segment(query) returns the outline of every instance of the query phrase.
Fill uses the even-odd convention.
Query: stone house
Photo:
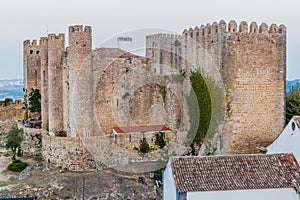
[[[293,153],[298,162],[300,161],[300,145],[299,147],[300,139],[300,116],[294,116],[286,126],[284,129],[278,136],[267,148],[267,154],[280,153]]]
[[[163,174],[163,200],[181,200],[185,199],[190,200],[202,199],[209,200],[220,199],[227,200],[261,200],[270,199],[275,200],[290,199],[288,200],[300,199],[299,191],[300,175],[300,167],[293,154],[283,154],[261,155],[244,155],[222,156],[196,157],[175,157],[170,160]]]

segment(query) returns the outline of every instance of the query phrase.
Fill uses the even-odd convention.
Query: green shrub
[[[13,155],[12,159],[15,161],[18,148],[21,148],[21,144],[24,138],[23,137],[23,128],[19,129],[16,127],[12,127],[8,133],[7,132],[6,139],[6,144],[5,142],[6,149],[11,149],[13,153]]]
[[[140,142],[139,151],[142,153],[148,153],[150,151],[150,147],[146,140],[146,138],[143,138]]]
[[[12,103],[13,99],[9,98],[5,98],[4,102],[5,106],[8,106],[11,101]]]
[[[156,140],[155,141],[155,145],[159,146],[161,150],[166,144],[166,143],[164,139],[164,137],[165,133],[163,132],[159,132],[155,134]]]
[[[290,89],[290,93],[286,95],[286,125],[291,120],[294,115],[299,115],[300,113],[300,86],[299,84],[295,84],[297,85],[291,87]]]
[[[20,172],[24,170],[28,165],[26,162],[22,162],[21,160],[16,160],[14,161],[10,164],[8,165],[7,169],[14,172]]]
[[[41,105],[40,101],[41,99],[41,95],[38,89],[33,90],[33,88],[31,92],[29,95],[29,108],[30,112],[41,112]]]

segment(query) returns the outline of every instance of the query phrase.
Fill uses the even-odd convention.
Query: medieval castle
[[[189,71],[200,70],[212,77],[225,88],[225,98],[223,126],[218,138],[218,151],[223,154],[244,153],[253,153],[258,151],[258,147],[266,146],[274,140],[284,127],[285,119],[285,88],[286,66],[286,26],[273,24],[269,26],[263,22],[259,27],[254,21],[248,26],[247,22],[240,22],[239,27],[235,21],[231,21],[227,24],[222,20],[218,22],[184,30],[181,35],[161,34],[146,36],[146,58],[115,48],[102,48],[92,49],[92,27],[84,26],[69,26],[68,47],[65,47],[65,34],[50,34],[46,37],[41,37],[39,41],[24,40],[24,74],[25,96],[32,89],[39,89],[41,93],[42,118],[42,127],[52,133],[65,132],[70,140],[90,138],[110,134],[114,126],[123,126],[165,124],[174,131],[183,131],[187,132],[190,127],[184,96],[187,89],[184,84],[188,82],[187,78],[183,83],[166,83],[165,93],[162,95],[160,84],[164,76],[184,73],[188,78]]]

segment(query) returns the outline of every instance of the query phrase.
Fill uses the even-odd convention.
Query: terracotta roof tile
[[[171,129],[165,125],[151,125],[147,126],[129,126],[119,127],[117,126],[112,128],[118,133],[125,133],[142,132],[147,132],[164,131],[171,131]]]
[[[273,155],[245,155],[223,156],[199,157],[176,157],[171,159],[171,164],[175,182],[180,193],[198,191],[209,191],[232,190],[257,189],[278,188],[289,188],[293,187],[292,181],[296,180],[298,184],[300,181],[300,168],[295,158],[292,154],[275,154]]]

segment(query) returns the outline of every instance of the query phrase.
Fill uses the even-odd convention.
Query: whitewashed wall
[[[293,118],[290,121],[283,131],[272,144],[267,147],[267,154],[282,153],[293,153],[299,164],[300,162],[300,131]],[[292,124],[295,123],[295,129],[293,132],[292,128]]]
[[[176,188],[175,181],[173,175],[171,166],[169,160],[169,162],[163,174],[163,200],[176,200],[177,193]]]
[[[187,200],[222,200],[275,200],[296,200],[300,199],[299,196],[293,188],[285,188],[281,189],[275,189],[253,190],[244,190],[226,191],[222,191],[200,192],[188,192],[187,195]]]

